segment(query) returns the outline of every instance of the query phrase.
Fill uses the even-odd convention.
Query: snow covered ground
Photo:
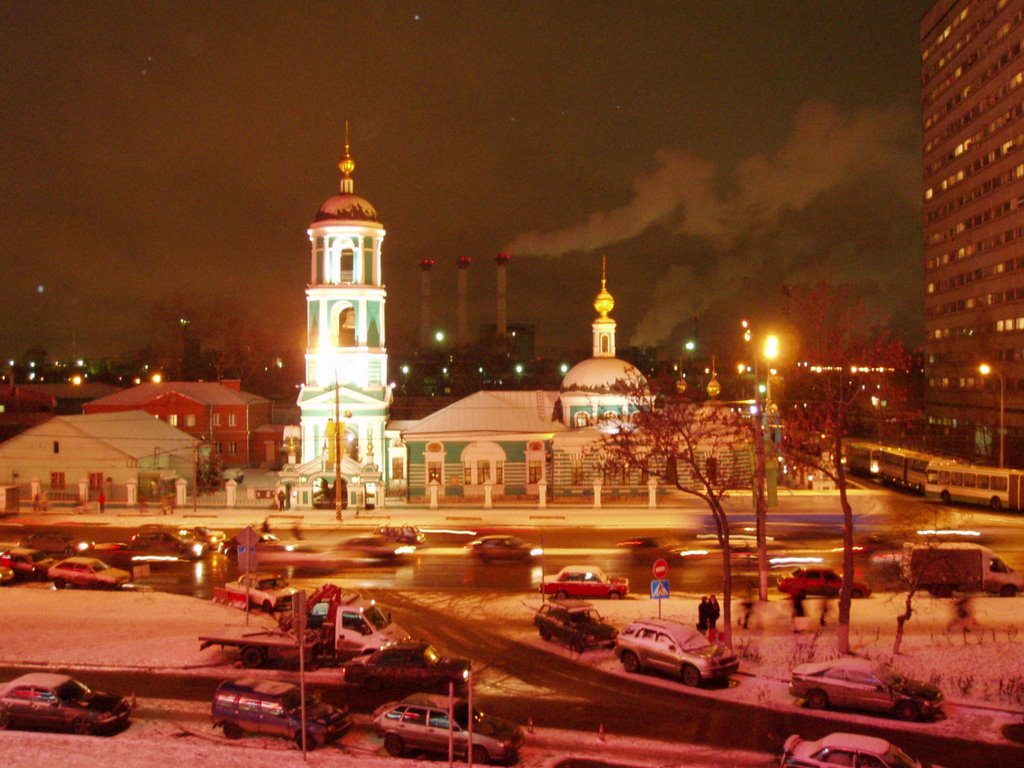
[[[0,665],[72,666],[83,669],[142,668],[226,677],[241,674],[232,654],[213,648],[199,650],[198,636],[228,625],[245,624],[242,611],[194,598],[147,591],[118,594],[48,588],[34,585],[0,590]],[[1024,712],[1024,599],[977,598],[975,604],[979,629],[970,632],[946,631],[951,617],[950,602],[920,596],[899,657],[891,654],[896,614],[903,608],[901,595],[882,593],[854,602],[851,638],[857,654],[890,662],[899,672],[940,684],[948,698],[946,721],[900,726],[934,733],[971,734],[980,742],[1003,742],[1002,728],[1009,723],[1020,723]],[[7,766],[36,765],[48,755],[70,766],[109,763],[127,766],[180,762],[191,765],[247,766],[254,768],[299,759],[293,747],[285,742],[256,738],[228,743],[209,726],[207,704],[142,699],[132,728],[110,740],[8,731],[0,736]],[[819,632],[793,633],[786,600],[773,600],[756,614],[749,630],[736,629],[733,641],[742,663],[734,686],[687,692],[707,697],[740,700],[782,710],[798,706],[786,693],[791,665],[836,656],[833,622]],[[600,756],[633,765],[766,766],[778,759],[770,756],[646,742],[618,737],[537,729],[529,736],[521,765],[550,766],[567,756]],[[412,591],[404,595],[424,605],[491,620],[517,639],[578,663],[595,666],[614,674],[626,674],[610,651],[589,651],[580,657],[558,644],[542,642],[530,622],[541,597],[532,593],[505,596]],[[383,758],[377,738],[360,731],[308,759],[311,765],[335,763],[341,749],[347,765],[412,766],[416,761]],[[620,628],[633,618],[658,615],[657,603],[642,597],[595,604],[610,622]],[[688,622],[695,620],[697,597],[678,594],[662,602],[662,616]],[[872,723],[878,720],[865,715],[835,714],[837,731],[847,722]],[[671,680],[645,676],[645,684],[682,687]],[[250,619],[253,624],[272,621],[255,612]],[[813,619],[819,606],[807,601]]]

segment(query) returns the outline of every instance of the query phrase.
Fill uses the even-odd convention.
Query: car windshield
[[[293,712],[299,710],[301,701],[298,688],[283,695],[281,701],[283,707],[286,711]],[[321,699],[318,692],[307,692],[305,699],[307,708],[320,704]]]
[[[455,722],[462,728],[468,728],[468,721],[467,714],[469,710],[467,702],[456,702],[453,708]],[[484,721],[485,715],[474,707],[473,714],[473,720],[475,725]]]
[[[364,611],[364,616],[371,624],[375,629],[380,630],[384,629],[391,623],[389,618],[375,604],[368,609]]]
[[[888,667],[879,667],[874,671],[874,675],[886,685],[892,687],[899,685],[903,679],[901,676]]]
[[[90,693],[90,689],[82,683],[75,680],[69,680],[61,685],[55,690],[56,694],[61,701],[68,702],[80,701],[84,696]]]
[[[570,618],[573,623],[581,624],[595,622],[601,619],[600,615],[593,611],[589,610],[581,610],[570,613]]]
[[[282,588],[286,585],[284,579],[275,577],[276,578],[261,579],[258,583],[259,589],[269,589]]]
[[[884,756],[885,761],[890,768],[919,768],[919,764],[896,746],[890,745],[889,749]]]

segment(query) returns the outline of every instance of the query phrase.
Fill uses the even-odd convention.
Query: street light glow
[[[763,354],[766,359],[771,360],[775,359],[779,353],[779,340],[777,336],[770,335],[765,338]]]

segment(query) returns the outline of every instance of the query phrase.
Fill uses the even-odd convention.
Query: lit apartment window
[[[228,455],[237,455],[237,445],[236,441],[228,441]]]
[[[185,424],[189,427],[194,427],[196,424],[196,418],[194,414],[187,414]]]
[[[232,427],[236,426],[236,414],[232,413],[228,415],[228,426]]]
[[[168,422],[171,426],[178,427],[178,414],[169,414],[168,418]]]

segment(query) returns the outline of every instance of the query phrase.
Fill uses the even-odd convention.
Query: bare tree
[[[730,527],[723,500],[730,490],[750,489],[749,432],[741,415],[726,404],[711,402],[699,402],[666,387],[666,395],[656,398],[642,388],[632,388],[629,397],[633,413],[605,438],[604,455],[607,461],[617,462],[635,475],[654,477],[683,492],[701,499],[712,513],[717,541],[721,549],[723,576],[722,586],[724,627],[722,637],[725,645],[731,645],[731,603],[732,591]]]
[[[883,328],[866,322],[861,306],[839,288],[821,284],[794,294],[793,319],[800,331],[799,363],[787,377],[785,401],[782,410],[782,452],[789,462],[830,478],[837,488],[842,511],[843,583],[839,598],[838,651],[844,654],[849,653],[850,612],[854,574],[853,516],[843,455],[843,440],[850,435],[850,424],[859,414],[872,409],[872,397],[884,396],[887,390],[893,389],[892,400],[896,401],[896,388],[910,362],[902,344]]]

